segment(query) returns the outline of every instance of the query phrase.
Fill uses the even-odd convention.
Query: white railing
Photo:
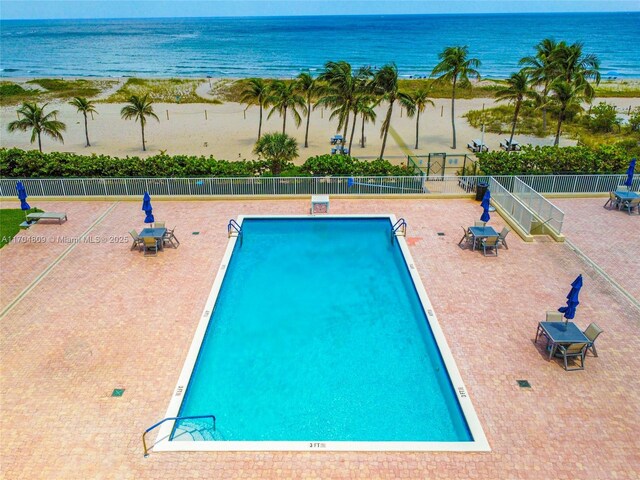
[[[0,179],[0,196],[8,197],[17,195],[15,187],[18,180],[22,181],[29,196],[59,196],[66,197],[89,196],[142,196],[146,191],[152,195],[179,196],[290,195],[306,195],[317,194],[348,195],[395,194],[402,195],[435,193],[457,195],[474,191],[479,177],[467,177],[451,176],[434,179],[421,176],[349,177],[249,177],[227,178],[208,177],[176,178],[68,178],[46,179]]]
[[[519,179],[539,193],[604,193],[616,190],[618,186],[622,185],[627,177],[623,174],[609,174],[597,175],[517,175]],[[640,190],[640,175],[635,175],[631,190],[636,191]]]
[[[517,177],[513,177],[513,183],[512,194],[516,197],[532,211],[536,214],[541,223],[554,231],[559,235],[562,231],[564,216],[564,212],[554,205],[539,193],[532,188]]]
[[[527,234],[531,233],[535,215],[529,208],[493,177],[489,178],[489,188],[491,192],[491,199],[514,220]]]

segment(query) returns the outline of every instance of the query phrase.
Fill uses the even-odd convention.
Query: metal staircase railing
[[[234,219],[230,219],[228,224],[227,227],[228,234],[228,238],[230,238],[234,236],[238,237],[242,235],[242,229],[241,225],[237,223]]]
[[[213,415],[198,415],[194,416],[172,417],[165,418],[150,427],[146,429],[142,436],[142,439],[144,451],[144,457],[147,457],[149,454],[149,449],[146,443],[146,434],[164,423],[168,421],[176,421],[192,419],[211,418],[213,422],[213,431],[216,432],[216,417]]]
[[[394,237],[401,236],[406,236],[407,223],[406,222],[404,218],[401,218],[397,220],[397,221],[392,227],[392,229],[391,236],[392,242]]]

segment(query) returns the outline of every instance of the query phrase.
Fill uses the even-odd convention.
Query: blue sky
[[[360,1],[254,0],[211,0],[205,1],[183,0],[160,1],[154,0],[99,0],[0,0],[0,19],[70,18],[118,18],[163,17],[242,16],[322,15],[461,13],[562,12],[619,11],[640,11],[640,0],[438,0]]]

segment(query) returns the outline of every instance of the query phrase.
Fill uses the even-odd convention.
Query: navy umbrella
[[[578,296],[583,284],[582,275],[579,275],[572,284],[572,288],[567,296],[567,306],[559,308],[558,311],[564,314],[564,319],[572,319],[575,317],[576,309],[579,304],[579,300]]]
[[[152,209],[151,200],[150,196],[148,192],[144,193],[142,208],[146,215],[144,221],[144,223],[148,223],[149,224],[154,223],[154,217],[152,213]]]
[[[490,205],[490,191],[487,189],[482,200],[481,205],[483,208],[483,213],[481,217],[480,218],[481,221],[488,222],[490,219],[489,211]]]
[[[627,178],[624,184],[625,185],[631,190],[632,185],[633,181],[634,172],[636,164],[636,158],[633,158],[630,163],[630,164],[626,173],[627,174]]]
[[[18,195],[18,199],[20,200],[21,204],[21,210],[25,211],[25,219],[26,217],[26,211],[31,209],[30,205],[26,202],[27,195],[26,190],[22,182],[18,181],[16,184],[16,188]]]

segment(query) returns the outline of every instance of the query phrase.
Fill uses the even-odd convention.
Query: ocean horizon
[[[0,77],[229,77],[293,77],[304,71],[319,72],[328,60],[346,60],[357,66],[367,65],[377,67],[389,62],[396,62],[402,78],[427,77],[438,61],[438,53],[450,45],[469,45],[470,56],[481,59],[480,73],[486,78],[504,78],[519,69],[518,59],[534,54],[534,45],[544,38],[584,43],[584,52],[596,54],[600,58],[602,79],[640,78],[640,12],[602,13],[465,14],[242,17],[28,20],[0,20]]]

